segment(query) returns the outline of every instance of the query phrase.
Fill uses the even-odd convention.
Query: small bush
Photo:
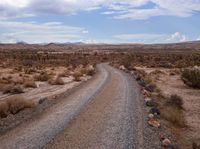
[[[71,71],[67,69],[63,71],[63,72],[57,75],[60,77],[66,77],[70,76],[71,72]]]
[[[93,66],[89,66],[89,68],[87,68],[87,75],[92,76],[95,74],[95,68],[94,70]]]
[[[76,71],[73,73],[74,81],[81,81],[80,77],[83,75],[78,71]]]
[[[37,88],[37,86],[35,82],[31,80],[27,81],[24,82],[24,87],[29,88]]]
[[[54,85],[64,85],[65,84],[61,77],[57,76],[59,77],[57,77],[54,79],[50,79],[48,82],[49,84]]]
[[[7,84],[4,84],[0,83],[0,91],[3,92],[6,85],[7,87]]]
[[[0,104],[0,118],[4,118],[8,116],[9,112],[9,108],[7,102],[1,101]]]
[[[21,86],[17,85],[6,85],[3,90],[3,94],[11,93],[12,94],[17,94],[24,93],[24,92]]]
[[[34,102],[33,102],[29,100],[27,100],[20,96],[15,96],[13,97],[12,97],[3,101],[0,102],[0,117],[2,118],[6,117],[10,114],[16,114],[22,110],[24,110],[26,108],[33,108],[35,106]]]
[[[34,77],[36,81],[47,81],[51,78],[50,75],[49,75],[45,72],[40,73],[39,75],[37,75]]]
[[[11,78],[7,77],[3,77],[0,79],[0,83],[5,84],[10,84],[12,82]]]
[[[82,68],[81,67],[80,72],[83,76],[85,74],[86,75],[93,76],[95,72],[93,68],[91,67],[87,67],[89,68]]]
[[[173,106],[179,109],[183,109],[183,99],[179,96],[175,94],[176,95],[171,95],[169,99],[167,100],[166,104],[172,106]]]
[[[31,68],[25,68],[24,70],[25,74],[30,74],[38,72],[35,70],[37,69]]]
[[[181,75],[183,82],[187,85],[191,87],[198,88],[200,88],[200,69],[194,68],[192,69],[185,69],[182,71],[182,75]]]
[[[180,127],[184,127],[186,126],[184,117],[183,112],[183,111],[178,108],[170,106],[165,106],[165,107],[161,109],[161,117],[162,117],[173,124],[174,125]]]

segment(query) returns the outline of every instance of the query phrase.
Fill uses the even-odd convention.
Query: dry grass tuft
[[[3,101],[0,102],[0,117],[2,118],[6,117],[10,114],[16,114],[21,111],[27,108],[33,108],[35,105],[35,103],[29,100],[27,100],[20,96],[15,96],[13,97],[12,97]]]
[[[173,124],[174,125],[178,127],[186,127],[185,119],[184,118],[183,111],[178,108],[170,106],[166,106],[162,108],[161,111],[161,117],[162,117]]]
[[[24,82],[24,87],[29,88],[37,88],[37,87],[36,83],[32,80],[28,80]]]
[[[161,117],[162,117],[173,124],[174,126],[184,128],[182,127],[186,127],[186,123],[183,111],[183,101],[181,97],[177,95],[172,95],[168,98],[166,98],[166,100],[161,108]]]
[[[67,69],[63,71],[63,72],[57,75],[60,77],[67,77],[71,75],[71,71]]]
[[[11,79],[13,78],[7,77],[3,77],[1,78],[0,79],[0,83],[5,84],[9,84],[13,81]]]
[[[179,96],[175,94],[176,95],[171,95],[169,99],[168,98],[166,104],[170,106],[173,106],[179,109],[183,109],[183,101],[182,97]]]
[[[1,101],[0,104],[0,118],[4,118],[8,116],[9,112],[9,107],[7,103],[8,102]]]
[[[80,77],[81,78],[82,77],[82,73],[78,71],[76,71],[73,73],[74,81],[81,81]]]
[[[47,81],[52,77],[45,72],[42,72],[38,75],[34,76],[35,80],[38,81]]]
[[[65,84],[61,77],[57,76],[59,77],[57,77],[54,79],[52,79],[48,80],[48,83],[52,85],[64,85]]]
[[[189,69],[190,68],[186,69],[183,70],[181,75],[182,79],[186,85],[187,85],[194,88],[200,88],[200,68],[195,68]]]
[[[17,94],[24,93],[24,92],[21,86],[19,85],[14,85],[10,84],[12,85],[6,85],[3,89],[3,94],[11,93],[12,94]]]

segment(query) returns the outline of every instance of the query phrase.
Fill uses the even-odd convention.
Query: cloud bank
[[[88,32],[85,28],[77,27],[73,27],[64,25],[60,22],[51,22],[43,23],[29,22],[25,22],[5,21],[1,21],[0,24],[0,28],[4,30],[6,32],[1,33],[0,40],[2,42],[13,43],[17,42],[22,41],[29,43],[34,43],[53,42],[61,42],[72,41],[76,41],[81,38],[83,38],[84,35],[88,33]]]
[[[128,42],[133,43],[131,42],[140,43],[166,43],[179,42],[183,42],[187,41],[187,39],[186,35],[181,34],[180,32],[176,32],[172,34],[125,34],[115,35],[114,38],[119,40],[123,43],[124,42]]]
[[[158,16],[169,16],[188,17],[194,14],[198,11],[200,11],[200,0],[142,0],[123,0],[123,2],[120,0],[52,0],[0,0],[0,17],[5,19],[9,18],[18,17],[24,17],[45,14],[69,15],[73,15],[81,11],[92,11],[98,9],[102,9],[102,14],[110,15],[114,18],[119,19],[147,19],[151,17]]]

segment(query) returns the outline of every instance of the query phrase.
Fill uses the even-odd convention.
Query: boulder
[[[138,81],[138,84],[143,87],[147,86],[146,85],[145,81],[141,79]]]
[[[125,66],[123,65],[122,65],[118,68],[121,70],[126,70]]]
[[[158,108],[154,107],[150,109],[149,113],[155,115],[160,115],[160,110]]]
[[[151,101],[152,99],[147,97],[147,98],[144,99],[145,102]]]
[[[48,98],[46,97],[42,98],[38,101],[39,104],[43,104],[44,102],[48,101]]]
[[[150,84],[146,86],[145,85],[145,89],[150,92],[154,92],[156,90],[156,86],[154,84]]]
[[[153,107],[157,107],[159,105],[153,100],[148,101],[146,102],[146,106]]]
[[[146,97],[150,97],[151,95],[148,91],[144,89],[143,91],[143,95]]]
[[[162,146],[167,148],[171,146],[172,146],[172,145],[171,141],[167,138],[166,138],[162,140]]]
[[[153,127],[157,128],[161,128],[159,127],[161,126],[159,121],[153,118],[152,118],[148,120],[148,124]]]
[[[148,116],[149,120],[150,119],[154,118],[154,115],[150,113]]]

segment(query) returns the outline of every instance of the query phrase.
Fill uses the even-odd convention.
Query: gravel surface
[[[159,148],[158,138],[153,135],[155,135],[155,131],[145,125],[145,120],[146,114],[144,109],[139,87],[130,75],[113,68],[104,63],[97,66],[99,71],[96,76],[82,87],[78,89],[62,101],[48,109],[38,117],[36,117],[31,120],[26,122],[2,136],[0,138],[0,148],[7,149],[24,149],[53,148],[85,149],[143,149],[141,148],[150,149]]]

